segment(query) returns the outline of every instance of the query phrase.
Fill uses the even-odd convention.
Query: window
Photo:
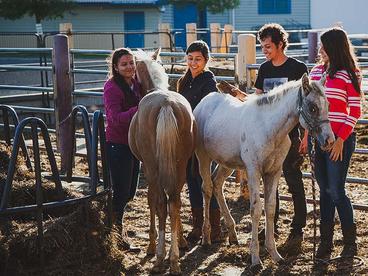
[[[291,12],[291,0],[258,0],[258,13],[261,14],[290,14]]]

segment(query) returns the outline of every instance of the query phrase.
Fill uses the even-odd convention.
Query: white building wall
[[[353,0],[349,1],[345,0],[311,0],[311,28],[324,28],[333,26],[337,24],[342,24],[342,27],[349,33],[368,33],[368,18],[367,14],[368,8],[368,0]]]
[[[308,26],[310,23],[310,17],[309,13],[310,9],[310,4],[309,0],[291,0],[291,14],[258,14],[258,0],[241,0],[239,6],[235,10],[235,30],[256,30],[263,25],[267,23],[278,23],[282,25],[288,29],[297,29],[303,26]]]

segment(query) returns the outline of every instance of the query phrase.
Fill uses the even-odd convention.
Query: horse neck
[[[157,89],[154,85],[154,84],[150,76],[147,76],[146,80],[145,78],[145,82],[143,86],[144,94],[145,95]]]
[[[267,112],[268,120],[270,122],[270,126],[274,131],[271,132],[276,134],[276,136],[283,137],[287,135],[297,124],[299,121],[299,115],[297,110],[298,98],[298,87],[293,88],[289,88],[292,90],[285,93],[285,95],[282,95],[280,99],[271,104],[271,106],[265,107],[271,111]]]

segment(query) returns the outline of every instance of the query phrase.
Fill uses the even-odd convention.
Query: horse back
[[[242,103],[231,96],[218,93],[211,93],[204,98],[194,110],[194,114],[198,129],[197,147],[200,147],[205,150],[212,160],[223,161],[227,160],[228,163],[241,165],[240,152],[241,127],[244,123],[241,115],[242,109],[241,110]]]
[[[187,161],[194,151],[195,143],[196,128],[193,115],[189,104],[185,98],[176,92],[168,92],[161,91],[151,93],[144,97],[139,105],[138,111],[131,123],[130,132],[130,142],[134,155],[143,162],[145,171],[152,179],[152,183],[158,182],[168,195],[173,194],[177,194],[181,187],[177,187],[177,183],[184,184],[185,178],[185,172]]]

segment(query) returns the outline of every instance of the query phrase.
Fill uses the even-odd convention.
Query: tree
[[[41,21],[45,19],[49,19],[62,18],[65,11],[69,11],[76,6],[73,0],[0,0],[0,16],[7,19],[14,20],[21,18],[27,15],[35,17],[37,23],[41,23]]]
[[[209,12],[216,13],[221,13],[228,9],[232,9],[237,7],[240,3],[240,0],[168,0],[169,4],[178,5],[185,5],[191,3],[196,5],[198,10],[203,11],[207,9]]]

